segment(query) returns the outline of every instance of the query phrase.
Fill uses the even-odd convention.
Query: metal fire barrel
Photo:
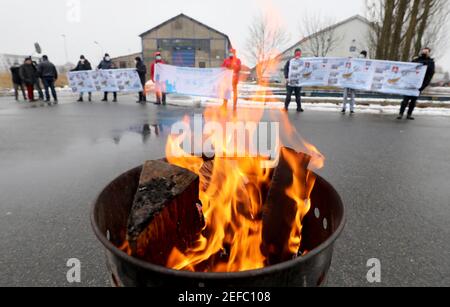
[[[333,187],[319,175],[311,195],[312,207],[303,221],[302,242],[302,250],[308,251],[305,255],[290,261],[257,270],[233,273],[203,273],[179,271],[155,265],[130,256],[116,248],[124,242],[126,235],[128,217],[138,185],[142,167],[138,167],[123,174],[113,181],[102,191],[93,205],[91,216],[91,224],[96,235],[105,249],[107,267],[110,274],[113,286],[128,287],[181,287],[185,288],[198,287],[308,287],[323,286],[326,282],[329,269],[331,265],[334,245],[343,230],[345,223],[344,208],[341,198]]]

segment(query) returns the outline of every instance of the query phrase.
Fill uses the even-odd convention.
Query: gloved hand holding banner
[[[185,67],[180,67],[163,64],[157,64],[155,68],[155,84],[157,90],[166,93],[172,93],[195,96],[207,97],[225,99],[231,99],[233,72],[230,70],[223,68],[205,68],[205,69]]]

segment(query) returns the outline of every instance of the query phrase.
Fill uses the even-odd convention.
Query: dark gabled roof
[[[198,24],[220,35],[225,37],[228,41],[231,47],[231,41],[227,35],[202,23],[197,20],[182,13],[168,20],[149,30],[139,35],[142,37],[148,34],[149,33],[154,31],[172,22],[181,17],[187,18],[193,22]]]

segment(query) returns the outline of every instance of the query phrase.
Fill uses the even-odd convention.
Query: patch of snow
[[[223,100],[206,98],[194,97],[179,99],[174,99],[171,97],[168,98],[168,104],[171,105],[186,107],[198,107],[221,106],[223,102]],[[394,115],[399,113],[399,106],[393,105],[383,106],[379,104],[372,104],[369,106],[358,106],[355,113],[366,114],[385,114]],[[334,112],[338,113],[342,110],[342,106],[330,103],[331,98],[329,99],[316,99],[319,101],[325,101],[316,103],[304,102],[302,105],[305,110],[309,110],[323,112]],[[238,104],[239,107],[263,109],[284,109],[284,102],[269,102],[271,103],[256,102],[239,99]],[[419,115],[436,116],[446,116],[450,117],[450,109],[442,108],[433,108],[416,108],[415,114]],[[297,105],[293,102],[290,106],[290,110],[295,110]],[[229,102],[229,108],[233,104]]]

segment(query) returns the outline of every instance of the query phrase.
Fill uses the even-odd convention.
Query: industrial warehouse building
[[[160,51],[165,61],[172,65],[188,67],[208,68],[213,67],[220,67],[227,56],[228,52],[232,45],[228,36],[184,14],[180,14],[153,28],[140,35],[142,43],[142,54],[134,54],[113,59],[117,67],[133,67],[134,58],[138,55],[141,55],[147,65],[154,59],[155,52]]]

